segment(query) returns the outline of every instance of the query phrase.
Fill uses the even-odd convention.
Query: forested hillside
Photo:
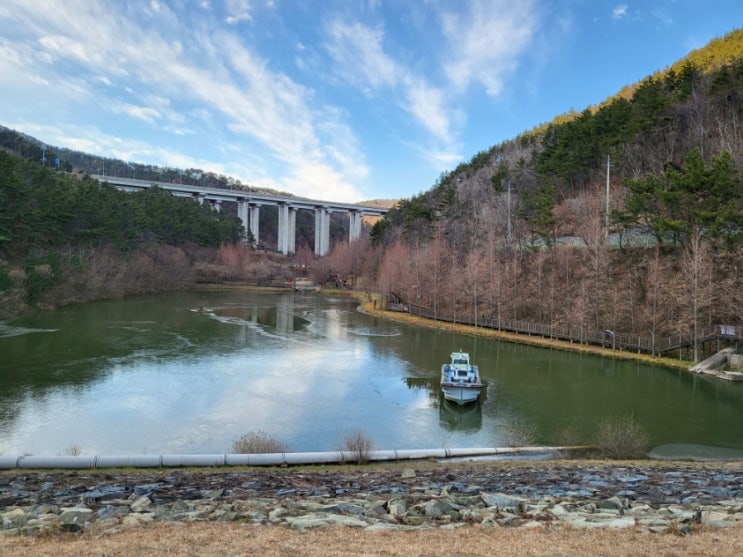
[[[176,197],[158,187],[135,193],[126,193],[90,178],[60,172],[0,150],[0,317],[8,317],[37,306],[48,307],[106,297],[184,287],[193,283],[199,270],[215,278],[228,278],[236,273],[228,268],[248,264],[247,255],[228,247],[241,244],[244,233],[240,220],[189,199]],[[265,271],[260,278],[268,279]]]
[[[130,178],[157,183],[180,183],[208,188],[239,190],[292,196],[287,193],[268,188],[257,188],[244,184],[235,178],[194,168],[177,168],[123,161],[115,158],[103,157],[69,149],[45,144],[38,139],[0,125],[0,150],[60,172],[69,173],[81,176],[94,175],[112,176]],[[261,213],[259,234],[262,246],[276,248],[277,240],[278,213],[275,207],[267,206],[262,208]],[[297,234],[296,245],[308,249],[314,245],[314,216],[307,212],[298,212],[296,226]],[[330,233],[331,245],[348,237],[344,215],[331,214]],[[389,207],[393,202],[386,200],[375,200],[363,203],[374,206]],[[223,210],[236,217],[236,204],[225,204]]]
[[[741,177],[743,155],[743,31],[737,31],[593,108],[556,118],[554,122],[479,153],[450,173],[442,174],[429,191],[404,201],[373,229],[372,241],[377,247],[374,287],[437,312],[629,332],[652,336],[691,332],[710,324],[743,322],[743,184]]]

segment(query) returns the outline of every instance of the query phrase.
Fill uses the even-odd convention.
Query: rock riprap
[[[448,463],[411,463],[374,467],[302,468],[114,471],[70,472],[24,470],[0,473],[0,524],[4,535],[92,531],[107,533],[155,522],[232,521],[255,524],[275,524],[304,529],[333,525],[370,529],[454,528],[459,526],[545,528],[568,525],[581,528],[636,528],[656,532],[689,532],[697,525],[725,527],[743,523],[743,471],[739,463],[660,465],[561,464],[529,463],[471,463],[453,466]]]

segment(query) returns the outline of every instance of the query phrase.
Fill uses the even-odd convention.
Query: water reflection
[[[220,308],[212,310],[200,310],[207,313],[211,313],[217,317],[224,319],[225,322],[230,322],[238,324],[243,323],[249,323],[272,329],[280,333],[291,333],[302,329],[308,326],[309,321],[293,313],[293,304],[285,303],[278,307],[234,307]]]
[[[0,453],[57,454],[74,445],[95,453],[186,453],[227,451],[235,437],[258,428],[283,440],[291,450],[335,450],[343,434],[358,428],[367,432],[379,449],[501,445],[516,432],[536,432],[536,442],[553,443],[556,433],[578,423],[589,438],[597,422],[606,417],[634,415],[656,444],[701,444],[743,449],[739,426],[743,421],[743,387],[649,365],[462,336],[439,330],[412,328],[357,313],[355,300],[308,295],[235,292],[184,292],[75,306],[10,322],[0,327]],[[461,408],[443,404],[440,394],[440,368],[453,350],[469,351],[486,384],[478,404]]]
[[[439,422],[441,426],[450,431],[475,432],[479,431],[482,427],[482,408],[480,403],[476,402],[462,406],[447,400],[441,396],[439,403]]]

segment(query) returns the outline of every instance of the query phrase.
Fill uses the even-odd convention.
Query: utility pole
[[[610,166],[611,168],[610,159],[610,155],[607,155],[606,187],[606,196],[605,219],[605,235],[608,240],[609,234],[609,222],[610,200]]]
[[[507,209],[508,213],[507,224],[507,248],[510,249],[511,245],[511,183],[510,178],[507,183]]]

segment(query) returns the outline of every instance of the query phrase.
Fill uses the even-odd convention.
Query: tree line
[[[215,250],[226,244],[240,243],[244,237],[244,230],[238,218],[212,210],[208,204],[201,205],[194,200],[176,197],[156,187],[133,193],[126,193],[88,177],[59,172],[36,162],[0,151],[0,297],[7,312],[46,300],[50,306],[65,300],[72,301],[184,286],[192,280],[190,253],[193,257],[201,250]]]

